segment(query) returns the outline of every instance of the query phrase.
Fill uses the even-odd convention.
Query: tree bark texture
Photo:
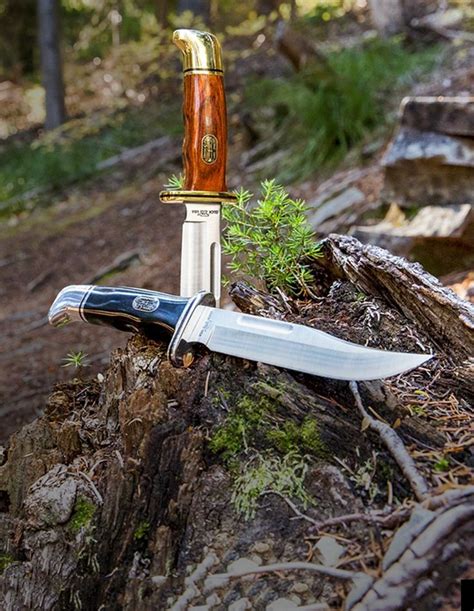
[[[63,123],[66,118],[62,64],[60,45],[60,28],[59,9],[57,0],[38,0],[38,37],[40,49],[42,79],[46,97],[46,112],[45,129],[54,129]]]
[[[162,29],[166,29],[169,25],[169,13],[170,11],[169,0],[155,0],[155,14],[158,24]]]
[[[175,369],[166,361],[164,346],[134,335],[126,349],[113,353],[109,369],[96,380],[77,380],[55,387],[42,416],[10,438],[0,470],[0,607],[8,611],[28,609],[186,609],[200,605],[208,609],[270,609],[278,598],[290,605],[345,604],[347,609],[428,610],[447,598],[458,574],[470,568],[467,560],[474,547],[472,460],[466,435],[471,394],[468,354],[472,341],[473,309],[417,266],[346,237],[334,235],[323,241],[324,256],[315,266],[317,296],[313,300],[296,301],[268,295],[239,282],[230,291],[241,310],[313,326],[352,341],[389,349],[434,351],[437,356],[421,368],[397,378],[358,385],[357,393],[345,382],[309,376],[215,354],[202,354],[189,369]],[[304,481],[305,491],[315,502],[306,507],[298,500],[267,489],[258,499],[256,515],[247,519],[235,509],[236,473],[249,471],[256,455],[267,456],[271,449],[261,427],[247,433],[231,464],[210,443],[243,403],[257,410],[265,406],[264,419],[281,430],[296,430],[311,418],[318,424],[318,446],[304,450],[308,467]],[[420,477],[428,484],[422,505],[416,502],[411,482],[376,429],[382,428],[404,445]],[[442,456],[449,458],[449,472],[436,467]],[[337,561],[328,560],[327,545],[333,554],[336,540]],[[362,418],[358,400],[372,420]]]

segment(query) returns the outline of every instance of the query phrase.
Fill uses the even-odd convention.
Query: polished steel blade
[[[186,204],[186,217],[182,230],[181,269],[181,275],[180,296],[190,297],[201,291],[211,292],[215,297],[218,306],[220,297],[221,273],[220,220],[220,204]]]
[[[202,306],[198,306],[192,314],[183,332],[183,339],[188,342],[197,342],[203,344],[213,351],[320,376],[345,380],[369,380],[382,378],[398,374],[418,366],[429,359],[433,355],[383,351],[354,344],[306,326]]]

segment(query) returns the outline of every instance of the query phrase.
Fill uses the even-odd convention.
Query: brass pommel
[[[212,34],[195,30],[185,29],[177,29],[173,35],[173,42],[182,52],[184,56],[184,74],[201,73],[223,73],[221,50],[220,45],[216,37]]]

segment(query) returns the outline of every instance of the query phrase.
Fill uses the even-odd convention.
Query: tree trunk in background
[[[37,0],[4,0],[0,5],[0,31],[2,35],[0,62],[1,67],[7,70],[10,80],[25,74],[31,74],[36,68],[36,52],[37,47],[36,8]]]
[[[46,129],[53,129],[63,123],[66,117],[64,98],[64,91],[59,34],[59,17],[57,0],[38,0],[38,38],[40,50],[42,79],[46,94],[46,118],[45,125]]]
[[[292,23],[296,20],[298,13],[297,5],[296,0],[291,0],[290,7],[290,22]]]
[[[155,14],[158,25],[161,29],[166,29],[169,24],[168,18],[169,10],[170,9],[168,0],[156,0],[155,5]]]
[[[280,5],[282,4],[282,0],[257,0],[257,10],[259,14],[264,15],[270,15],[274,11],[280,12]]]
[[[389,36],[401,32],[405,26],[404,13],[402,0],[369,0],[369,4],[372,21],[375,27],[382,36]]]

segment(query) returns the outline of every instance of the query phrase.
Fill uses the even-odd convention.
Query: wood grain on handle
[[[185,134],[183,145],[183,151],[185,182],[185,190],[224,192],[227,190],[226,185],[227,129],[226,108],[223,78],[221,74],[191,74],[184,75],[184,100],[183,109]]]

